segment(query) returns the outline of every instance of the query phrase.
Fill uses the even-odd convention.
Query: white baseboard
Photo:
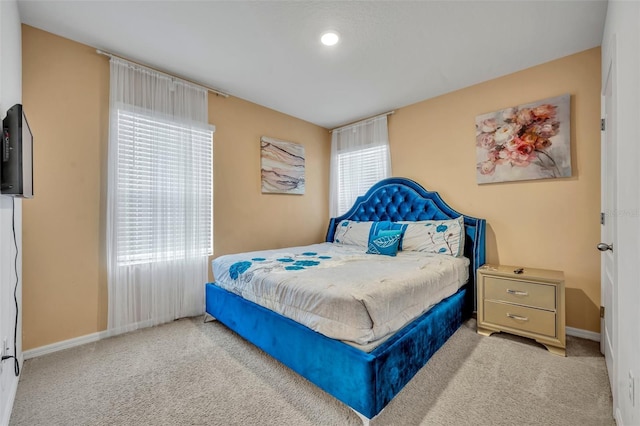
[[[566,334],[572,336],[586,339],[598,342],[600,342],[601,338],[601,334],[591,331],[570,327],[565,327]]]
[[[11,385],[11,389],[9,390],[8,397],[6,403],[4,415],[0,422],[0,425],[8,425],[11,417],[12,410],[14,403],[19,381],[19,377],[14,377],[13,383]]]
[[[89,343],[95,342],[111,335],[110,331],[103,331],[58,342],[32,349],[24,351],[23,356],[25,360],[48,354],[62,350],[67,349]]]
[[[616,407],[615,409],[615,413],[614,418],[616,422],[617,426],[624,426],[621,413],[619,407]]]

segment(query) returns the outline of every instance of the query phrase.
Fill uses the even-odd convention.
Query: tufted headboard
[[[414,181],[404,178],[388,178],[377,183],[364,195],[357,198],[353,207],[343,215],[330,220],[326,238],[326,242],[333,242],[336,225],[343,220],[366,221],[415,221],[452,219],[463,216],[466,234],[464,252],[464,256],[470,259],[470,281],[473,286],[474,301],[473,305],[475,308],[475,284],[476,270],[485,263],[485,233],[486,221],[459,213],[447,205],[442,199],[437,192],[430,192]]]

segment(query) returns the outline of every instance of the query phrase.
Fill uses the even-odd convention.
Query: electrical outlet
[[[628,374],[629,380],[629,387],[628,394],[629,392],[629,397],[632,407],[635,406],[635,378],[631,370],[630,370]]]

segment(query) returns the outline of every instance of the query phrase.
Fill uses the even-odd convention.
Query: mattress
[[[328,337],[341,340],[368,352],[441,300],[452,295],[468,281],[468,258],[401,250],[396,257],[367,254],[362,247],[329,243],[308,246],[226,255],[213,260],[212,265],[216,285],[306,326]]]

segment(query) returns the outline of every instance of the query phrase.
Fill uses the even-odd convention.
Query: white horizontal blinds
[[[212,131],[208,128],[188,126],[134,112],[121,107],[117,112],[118,157],[117,162],[117,202],[120,207],[117,223],[117,261],[119,265],[155,261],[164,261],[212,254]]]
[[[353,204],[358,196],[362,195],[373,185],[382,179],[391,176],[391,167],[387,123],[387,115],[364,121],[355,125],[334,131],[332,137],[330,213],[332,217],[344,214]]]
[[[385,145],[381,146],[343,153],[338,155],[339,179],[339,186],[340,190],[338,196],[339,215],[345,213],[353,204],[355,200],[359,195],[363,195],[369,188],[382,179],[388,177],[390,166],[388,163],[389,158],[388,147]]]

